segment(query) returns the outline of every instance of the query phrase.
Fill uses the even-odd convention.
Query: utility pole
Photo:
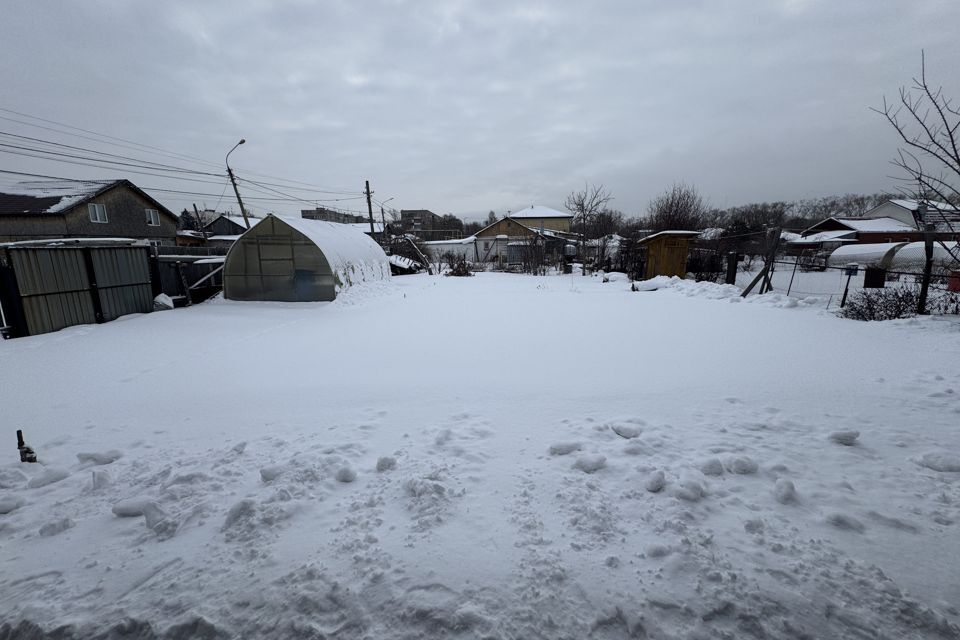
[[[368,209],[371,238],[374,234],[375,233],[373,217],[372,204],[371,198],[372,194],[370,188],[369,179],[365,183],[365,190]]]
[[[204,244],[206,244],[207,238],[207,233],[201,216],[195,203],[193,203],[193,208],[194,210],[196,223],[199,228],[198,230],[201,232],[203,238]]]
[[[248,230],[250,229],[249,219],[238,190],[234,174],[228,163],[229,155],[239,146],[245,143],[245,139],[241,139],[227,154],[225,158],[225,163],[229,177],[243,217],[245,225]]]

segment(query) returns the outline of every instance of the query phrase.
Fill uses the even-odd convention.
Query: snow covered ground
[[[0,637],[37,637],[33,623],[48,631],[68,624],[56,637],[152,632],[165,637],[515,638],[960,638],[960,327],[955,318],[866,323],[851,322],[777,293],[741,302],[734,287],[667,280],[657,291],[632,292],[621,278],[479,274],[472,278],[413,276],[352,288],[334,303],[286,304],[217,302],[0,343],[0,389],[5,441],[0,477]],[[43,464],[20,464],[12,442],[21,427]]]

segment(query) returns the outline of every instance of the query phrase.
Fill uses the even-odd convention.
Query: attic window
[[[159,226],[159,214],[158,210],[154,209],[145,209],[146,217],[146,221],[147,225],[152,226]]]
[[[90,203],[88,206],[89,217],[91,222],[100,223],[107,223],[108,221],[105,205],[101,204]]]

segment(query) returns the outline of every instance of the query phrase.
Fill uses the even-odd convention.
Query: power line
[[[145,149],[149,149],[160,153],[179,157],[212,166],[219,166],[209,161],[195,157],[136,142],[63,123],[0,107],[0,111],[35,120],[86,133],[104,138],[129,144]],[[19,121],[1,116],[0,117],[6,120],[11,120],[27,126],[31,126],[56,131],[33,123]],[[57,131],[60,133],[82,137],[74,133],[62,131]],[[117,144],[103,141],[93,140],[108,144]]]
[[[162,155],[184,159],[212,167],[219,167],[219,164],[193,156],[179,153],[98,132],[51,120],[0,107],[0,112],[5,112],[93,135],[108,139],[102,140],[86,136],[69,131],[65,131],[0,115],[1,119],[25,125],[93,141],[136,150],[145,150]],[[314,184],[251,171],[244,171],[248,174],[289,183],[290,185],[274,185],[292,189],[297,188],[291,185],[303,185],[319,192],[335,195],[355,195],[361,192],[344,189],[333,189]],[[111,140],[136,146],[131,147]]]
[[[208,172],[202,172],[167,164],[159,163],[144,159],[110,153],[88,148],[74,146],[52,141],[0,131],[0,135],[6,136],[72,150],[86,152],[150,165],[163,170],[172,170],[195,173],[201,175],[219,176],[222,174],[216,174]],[[33,150],[49,153],[57,153],[43,149],[35,149]]]

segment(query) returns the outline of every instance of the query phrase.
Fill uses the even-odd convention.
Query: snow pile
[[[23,427],[41,462],[22,465],[9,450],[0,468],[0,637],[279,638],[959,638],[957,532],[960,520],[960,436],[957,431],[960,343],[953,323],[864,325],[821,314],[726,303],[724,287],[668,280],[657,294],[638,294],[593,278],[480,273],[469,279],[415,276],[358,288],[352,304],[215,303],[0,343],[4,419]],[[511,342],[491,348],[477,340],[509,322]],[[876,345],[896,343],[896,360]],[[585,340],[570,327],[592,327]]]

